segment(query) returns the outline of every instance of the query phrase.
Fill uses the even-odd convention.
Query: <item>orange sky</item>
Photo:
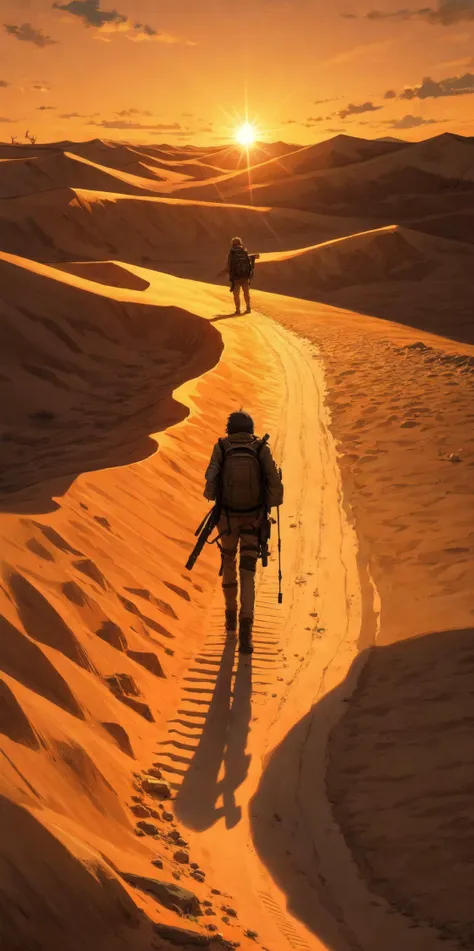
[[[326,138],[337,130],[370,138],[389,135],[415,140],[447,131],[474,136],[474,0],[446,0],[417,14],[418,6],[401,8],[408,0],[241,0],[237,4],[223,0],[180,0],[158,4],[153,0],[39,0],[0,0],[0,140],[7,141],[29,129],[41,142],[63,139],[81,140],[98,137],[139,142],[213,144],[229,137],[248,107],[249,119],[256,119],[263,138],[306,144]]]

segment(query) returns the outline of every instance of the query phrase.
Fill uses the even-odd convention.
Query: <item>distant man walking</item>
[[[250,290],[250,282],[253,272],[253,260],[243,245],[242,240],[238,237],[234,237],[232,241],[231,247],[228,254],[228,262],[227,267],[229,279],[234,297],[235,305],[235,314],[240,316],[240,291],[242,290],[246,306],[245,314],[251,313]]]
[[[218,527],[223,567],[223,588],[225,600],[227,631],[232,632],[237,630],[238,590],[236,558],[240,547],[239,573],[240,586],[239,649],[241,653],[253,653],[252,634],[254,614],[256,565],[259,554],[262,529],[270,509],[281,504],[283,500],[283,486],[280,473],[275,464],[266,438],[260,439],[254,435],[254,422],[249,414],[242,410],[230,414],[227,422],[226,437],[219,439],[214,448],[205,476],[206,482],[204,496],[211,501],[220,500],[221,515]]]

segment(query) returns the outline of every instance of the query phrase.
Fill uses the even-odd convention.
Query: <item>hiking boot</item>
[[[237,629],[237,610],[225,610],[225,623],[226,631],[230,633],[235,633]]]
[[[245,314],[250,314],[251,312],[251,308],[250,306],[246,308]]]
[[[236,316],[241,316],[241,312],[240,310],[236,310],[233,315]]]
[[[249,654],[253,653],[252,631],[253,623],[253,618],[244,618],[240,617],[239,636],[239,651],[243,654]]]

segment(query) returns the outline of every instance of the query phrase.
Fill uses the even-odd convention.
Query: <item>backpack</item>
[[[231,278],[239,280],[246,280],[250,278],[252,270],[252,267],[250,257],[247,251],[242,247],[238,247],[231,250]]]
[[[220,439],[219,444],[223,455],[220,474],[220,499],[222,507],[225,511],[232,513],[244,513],[257,511],[264,504],[264,481],[260,458],[260,453],[269,438],[267,434],[263,439],[255,440],[254,444],[242,445],[235,445],[227,439]]]

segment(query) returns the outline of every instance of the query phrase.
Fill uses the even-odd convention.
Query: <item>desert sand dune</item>
[[[47,262],[111,257],[168,270],[175,274],[213,281],[225,265],[227,250],[233,235],[242,233],[252,250],[283,250],[350,233],[359,228],[362,220],[329,218],[291,210],[274,211],[270,208],[223,205],[185,200],[159,199],[137,200],[108,192],[65,189],[51,193],[0,202],[0,245],[5,250],[18,254],[27,247],[29,256]]]
[[[474,190],[474,144],[471,139],[447,134],[429,140],[399,148],[392,143],[376,143],[387,147],[389,153],[367,157],[365,161],[354,161],[346,166],[311,170],[280,181],[254,182],[251,175],[253,201],[275,205],[287,205],[315,210],[332,209],[333,213],[347,213],[348,208],[379,216],[392,213],[392,220],[448,210],[452,202],[458,202],[458,208],[465,207],[466,200],[472,206]],[[245,200],[249,193],[249,182],[235,183],[231,179],[221,186],[226,200]],[[191,190],[190,197],[199,197]]]
[[[71,276],[82,271],[73,265],[68,276],[47,267],[0,254],[2,277],[0,298],[2,311],[2,389],[6,405],[3,415],[1,490],[4,496],[54,476],[72,479],[81,471],[134,461],[156,449],[147,434],[183,417],[188,411],[170,396],[177,383],[198,374],[217,360],[221,349],[218,331],[176,308],[158,309],[121,304],[119,292],[113,301],[111,286],[104,290],[105,299],[93,295],[99,285]],[[109,275],[115,288],[131,287],[139,293],[148,283],[124,272],[110,263],[100,283]],[[14,374],[8,370],[20,348],[23,354]],[[92,275],[97,265],[88,265]],[[141,430],[137,423],[141,415],[143,419]],[[85,454],[81,464],[80,445]],[[135,340],[131,356],[127,352]]]
[[[474,330],[471,317],[474,298],[472,279],[474,256],[472,245],[436,237],[399,226],[388,226],[324,243],[313,247],[290,252],[263,254],[257,264],[256,285],[262,288],[307,299],[320,300],[342,307],[411,325],[469,343],[474,343]]]
[[[171,189],[175,168],[211,167],[229,181],[243,155],[236,149],[117,145],[98,140],[34,159],[0,163],[10,190],[16,164],[24,184],[37,160],[57,186],[0,202],[1,572],[0,597],[0,944],[7,950],[99,947],[105,951],[144,951],[196,944],[218,951],[214,928],[247,951],[259,944],[274,951],[456,951],[472,943],[471,697],[469,693],[472,629],[473,414],[472,245],[423,232],[425,205],[432,220],[469,213],[470,180],[433,201],[434,189],[458,171],[472,144],[460,137],[443,137],[369,158],[373,143],[339,142],[339,168],[300,173],[255,192],[280,197],[281,208],[150,196],[117,194],[118,181],[131,188],[128,162],[164,163],[162,188]],[[276,460],[283,466],[286,495],[282,516],[284,601],[277,606],[275,540],[268,570],[259,572],[253,660],[239,660],[223,631],[216,547],[206,549],[191,575],[183,567],[203,513],[202,481],[211,448],[231,408],[250,407],[259,432],[269,431]],[[257,269],[251,316],[232,320],[228,290],[210,283],[234,232],[262,257]],[[427,186],[415,229],[394,225],[389,211],[398,208]],[[326,214],[312,214],[306,183],[318,179],[328,187]],[[353,213],[372,188],[379,220]],[[81,174],[107,177],[101,187],[75,187]],[[286,155],[297,150],[279,144],[266,155]],[[334,142],[323,160],[335,164]]]
[[[0,198],[11,198],[30,195],[60,187],[70,187],[74,182],[76,187],[117,191],[130,194],[159,192],[159,181],[125,172],[120,169],[102,166],[81,156],[66,152],[54,152],[21,161],[3,162],[0,186]]]
[[[310,175],[319,170],[327,170],[365,161],[391,153],[402,146],[396,144],[377,141],[370,142],[345,135],[338,135],[324,142],[302,147],[297,147],[279,155],[254,154],[252,149],[251,172],[246,166],[239,168],[231,176],[215,184],[212,199],[220,200],[227,195],[238,194],[240,190],[249,191],[249,182],[252,188],[258,185],[268,186],[291,179],[296,175]]]

